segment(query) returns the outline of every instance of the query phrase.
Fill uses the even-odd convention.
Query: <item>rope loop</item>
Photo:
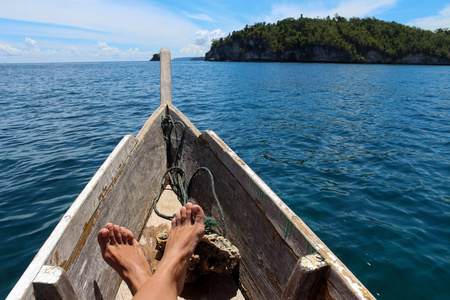
[[[154,209],[156,214],[160,217],[168,220],[172,220],[175,215],[170,216],[160,213],[157,208],[157,204],[159,200],[164,189],[164,181],[167,175],[169,178],[169,182],[173,190],[177,196],[179,201],[185,206],[187,204],[188,198],[186,191],[186,174],[185,170],[179,167],[170,167],[164,174],[161,180],[158,194],[154,202]],[[177,180],[172,179],[177,177]]]
[[[167,178],[172,189],[183,206],[187,204],[189,197],[189,192],[195,177],[200,171],[204,171],[209,175],[213,197],[218,207],[221,218],[222,228],[222,233],[218,232],[212,228],[218,225],[218,223],[213,217],[206,216],[205,221],[205,231],[208,233],[215,233],[226,237],[226,224],[224,214],[221,206],[215,191],[215,186],[213,174],[207,167],[200,167],[195,171],[187,184],[186,176],[186,172],[183,168],[179,166],[186,127],[184,123],[180,121],[174,121],[170,115],[161,117],[161,125],[164,138],[166,142],[166,152],[168,165],[170,166],[170,161],[172,145],[172,139],[175,139],[175,158],[172,166],[167,169],[160,182],[158,194],[154,202],[154,209],[156,214],[160,217],[168,220],[172,220],[175,214],[171,216],[165,215],[158,211],[157,204],[164,189],[164,181]],[[175,136],[172,138],[173,131]]]
[[[222,224],[223,236],[226,237],[226,224],[224,214],[216,193],[215,188],[214,178],[212,173],[208,168],[204,167],[199,167],[193,174],[189,182],[188,189],[188,193],[189,193],[192,183],[196,175],[201,171],[206,171],[210,178],[211,188],[211,189],[214,199],[218,207],[220,213]],[[212,220],[208,220],[208,225],[205,221],[206,226],[208,230],[204,230],[209,231],[219,234],[220,233],[212,229],[213,224]],[[215,224],[217,224],[217,220],[216,222],[213,218],[210,218],[214,220]]]

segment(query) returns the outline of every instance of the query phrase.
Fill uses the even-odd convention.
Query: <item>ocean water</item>
[[[241,63],[172,61],[173,103],[201,130],[212,129],[305,221],[378,299],[450,299],[450,67],[280,63]],[[124,135],[137,133],[148,117],[159,106],[159,64],[151,62],[118,62],[114,63],[0,64],[0,299],[7,295],[66,210]]]

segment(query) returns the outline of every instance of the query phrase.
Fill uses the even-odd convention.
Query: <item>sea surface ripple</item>
[[[201,130],[212,129],[297,213],[378,299],[435,299],[450,298],[450,145],[450,67],[279,63],[224,63],[172,61],[174,104]],[[119,62],[113,63],[0,64],[0,241],[0,299],[6,296],[70,205],[124,135],[137,133],[148,117],[159,106],[159,64],[150,62]]]

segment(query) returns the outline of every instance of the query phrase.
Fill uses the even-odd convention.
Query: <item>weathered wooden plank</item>
[[[113,184],[120,173],[126,160],[136,144],[136,140],[133,136],[129,135],[123,138],[79,195],[60,221],[10,293],[7,299],[32,299],[32,291],[31,284],[36,275],[44,264],[66,266],[69,259],[84,230],[83,226],[87,223],[95,212],[99,204],[103,200],[102,196],[107,189]]]
[[[148,120],[138,135],[138,143],[128,159],[120,175],[115,182],[114,186],[103,195],[103,200],[97,211],[86,226],[85,233],[76,248],[76,252],[72,255],[70,265],[67,272],[80,298],[87,299],[95,299],[101,297],[105,299],[113,299],[119,286],[120,278],[113,269],[106,264],[101,257],[96,236],[99,229],[109,222],[123,226],[135,233],[140,232],[145,224],[153,204],[161,177],[166,168],[166,159],[165,144],[161,130],[161,116],[164,112],[164,108],[160,107]]]
[[[325,286],[326,286],[326,274],[329,269],[326,263],[320,255],[316,254],[312,254],[299,259],[299,260],[286,285],[283,292],[282,297],[283,300],[308,299],[315,300],[322,299],[326,299],[325,295],[322,294]]]
[[[339,299],[358,300],[363,299],[367,300],[376,298],[358,281],[355,281],[354,277],[352,273],[346,273],[346,270],[341,269],[340,267],[342,264],[341,262],[330,269],[327,282],[328,283],[326,292],[330,299]],[[329,265],[333,266],[333,262]]]
[[[202,135],[208,143],[208,145],[215,154],[239,182],[249,195],[253,198],[259,209],[263,211],[274,228],[278,233],[292,249],[295,254],[299,257],[308,255],[316,251],[311,245],[313,241],[308,237],[314,235],[307,225],[299,219],[298,222],[302,224],[303,233],[298,230],[292,230],[294,227],[291,219],[297,217],[293,211],[276,195],[254,171],[229,147],[211,130],[207,130]]]
[[[221,202],[227,223],[227,238],[239,248],[242,256],[239,273],[239,282],[245,288],[246,296],[252,299],[275,299],[280,298],[283,289],[288,280],[290,275],[296,264],[298,257],[283,240],[283,236],[278,233],[267,218],[264,211],[260,210],[254,198],[248,194],[241,184],[218,158],[197,130],[184,115],[171,105],[171,116],[176,120],[181,119],[187,126],[181,161],[181,165],[187,170],[188,176],[192,176],[195,169],[201,166],[207,167],[213,172],[216,188],[216,192]],[[220,216],[212,198],[209,182],[209,177],[201,172],[194,182],[194,187],[191,191],[194,198],[204,209],[218,220],[220,220]]]
[[[37,300],[45,300],[49,299],[60,300],[74,300],[78,299],[74,290],[64,269],[60,267],[54,266],[48,266],[43,266],[33,282],[34,295]]]
[[[167,104],[172,104],[172,95],[171,72],[171,55],[170,50],[164,47],[160,51],[160,100],[161,106],[165,106]]]
[[[316,249],[330,266],[326,294],[337,299],[374,299],[370,293],[323,243],[265,184],[233,151],[211,131],[201,134],[182,113],[170,105],[174,119],[180,119],[186,124],[187,129],[181,163],[190,176],[197,167],[204,166],[209,167],[215,176],[217,193],[224,209],[228,227],[228,237],[241,251],[243,257],[238,278],[248,298],[279,298],[291,275],[299,256],[309,254]],[[143,227],[156,195],[160,179],[166,168],[166,153],[159,120],[165,108],[160,107],[149,119],[135,138],[127,136],[110,156],[62,219],[7,299],[32,298],[30,286],[32,280],[44,263],[60,265],[66,269],[69,277],[74,283],[74,288],[81,293],[80,297],[85,299],[98,298],[111,299],[116,292],[119,281],[118,275],[102,261],[96,241],[96,232],[107,222],[119,223],[136,233]],[[196,201],[220,221],[219,213],[212,200],[208,177],[200,173],[192,191]]]
[[[270,229],[277,233],[276,236],[288,244],[293,256],[299,257],[307,255],[316,251],[320,253],[330,265],[332,269],[332,273],[340,276],[329,277],[333,280],[340,280],[335,285],[340,287],[341,295],[335,299],[345,299],[356,294],[358,299],[375,299],[370,293],[348,269],[297,215],[293,212],[287,206],[232,150],[211,131],[203,133],[203,142],[197,130],[193,129],[192,133],[193,137],[184,144],[193,145],[190,150],[184,150],[195,154],[198,158],[188,157],[191,155],[185,155],[182,165],[191,165],[190,170],[199,165],[206,165],[201,163],[203,157],[209,157],[206,153],[202,152],[201,148],[210,148],[214,155],[219,158],[230,174],[219,175],[219,177],[234,178],[240,186],[244,188],[245,192],[252,199],[253,207],[246,206],[241,209],[234,207],[229,208],[244,212],[251,211],[259,211],[264,217],[266,223]],[[193,126],[185,116],[174,107],[171,107],[172,111],[191,128]],[[282,271],[278,270],[274,274],[279,277],[289,276],[295,263],[291,269],[286,268]],[[194,147],[202,143],[202,147]],[[266,247],[274,247],[275,243]],[[236,188],[230,185],[231,190]],[[225,192],[224,194],[228,199],[229,197]],[[212,161],[212,165],[218,164]],[[217,191],[224,187],[222,185]]]
[[[320,253],[330,265],[332,269],[330,280],[332,286],[337,286],[339,291],[334,299],[347,299],[352,298],[358,295],[355,299],[375,299],[367,289],[362,284],[319,238],[253,171],[250,167],[212,131],[205,131],[202,135],[208,143],[211,148],[233,175],[243,186],[247,192],[254,198],[257,205],[265,214],[275,230],[282,236],[284,240],[298,256],[304,256],[316,252]]]

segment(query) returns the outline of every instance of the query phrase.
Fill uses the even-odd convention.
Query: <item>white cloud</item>
[[[37,47],[37,42],[34,40],[30,38],[26,37],[25,41],[27,46],[32,49],[36,49]]]
[[[25,41],[26,45],[29,49],[29,52],[35,54],[36,54],[40,52],[40,50],[37,45],[37,41],[34,40],[30,38],[26,37]],[[24,53],[26,53],[25,51]]]
[[[298,18],[302,13],[304,17],[316,18],[317,17],[323,18],[327,16],[334,16],[337,12],[340,16],[349,17],[361,17],[372,16],[389,9],[396,5],[399,0],[385,0],[371,1],[349,0],[342,0],[338,1],[309,1],[302,4],[277,4],[272,6],[271,14],[265,18],[265,22],[275,22],[282,19],[290,17]]]
[[[182,48],[180,51],[184,56],[203,56],[210,48],[212,39],[217,39],[227,35],[219,29],[211,31],[205,30],[200,30],[195,33],[195,37],[193,42],[187,46]]]
[[[218,38],[225,35],[220,29],[213,30],[207,27],[200,28],[195,22],[201,21],[219,23],[225,23],[229,28],[233,18],[225,20],[215,15],[213,11],[196,14],[191,11],[181,12],[154,1],[141,0],[121,1],[99,0],[74,0],[70,1],[50,0],[31,1],[27,0],[0,1],[0,17],[9,20],[16,20],[9,26],[0,26],[0,35],[25,36],[40,36],[38,41],[28,37],[25,42],[25,46],[19,46],[11,41],[4,40],[0,53],[15,53],[21,57],[23,62],[29,61],[26,57],[33,61],[37,61],[39,56],[44,61],[49,61],[49,52],[53,51],[52,57],[55,61],[108,60],[121,60],[125,59],[142,60],[147,60],[162,47],[167,47],[172,50],[173,57],[196,55],[204,55],[209,49],[212,38]],[[0,59],[6,61],[6,55]]]
[[[204,30],[200,30],[196,32],[195,37],[194,44],[197,45],[205,45],[210,46],[211,42],[213,39],[217,39],[224,36],[225,34],[220,30],[222,29],[217,29],[212,31]]]
[[[69,49],[70,54],[76,56],[80,54],[80,53],[79,49],[73,46],[72,45]]]
[[[130,48],[126,53],[129,55],[135,55],[141,53],[139,49],[139,48],[132,49]]]
[[[126,2],[99,0],[95,1],[83,0],[71,1],[49,0],[32,1],[26,0],[16,0],[14,1],[0,1],[0,18],[31,22],[35,22],[47,25],[23,24],[21,30],[25,27],[31,31],[36,32],[36,26],[40,31],[40,36],[46,36],[69,37],[79,39],[102,40],[112,43],[132,43],[136,45],[143,45],[150,48],[165,46],[171,47],[189,43],[188,36],[200,29],[184,16],[179,16],[157,4],[140,1]]]
[[[116,47],[109,46],[107,43],[99,41],[97,44],[98,50],[97,52],[91,53],[91,55],[98,57],[102,60],[106,60],[102,58],[107,57],[108,60],[112,59],[119,60],[148,60],[154,52],[148,51],[140,51],[139,48],[130,48],[125,51],[123,51]]]
[[[77,61],[85,61],[138,60],[148,60],[155,51],[142,51],[138,48],[130,48],[127,50],[121,50],[117,47],[109,46],[106,42],[100,41],[82,49],[72,46],[62,49],[48,49],[42,50],[38,48],[38,43],[39,42],[27,37],[25,40],[25,44],[22,49],[12,47],[8,44],[0,44],[0,63],[5,62],[54,62]]]
[[[213,20],[207,14],[192,15],[190,20],[185,14],[176,15],[175,10],[166,9],[159,3],[138,0],[126,1],[94,0],[81,0],[71,1],[49,0],[30,1],[26,0],[0,1],[0,18],[15,20],[13,25],[0,27],[0,35],[33,36],[41,36],[40,40],[36,41],[30,38],[26,39],[25,46],[20,47],[7,40],[2,42],[0,51],[2,63],[9,60],[5,56],[19,55],[23,62],[32,61],[38,61],[38,56],[44,61],[49,61],[49,51],[57,51],[52,56],[54,61],[111,60],[148,60],[150,56],[164,46],[172,49],[176,57],[182,47],[192,43],[193,36],[200,28],[194,24],[194,19]],[[14,62],[20,62],[17,57]]]
[[[423,18],[416,19],[409,22],[408,25],[415,26],[425,29],[434,30],[440,28],[449,28],[450,26],[450,5],[448,5],[436,15]]]
[[[102,55],[111,56],[118,56],[122,53],[121,52],[118,48],[109,46],[108,47],[107,43],[99,41],[97,44],[99,49],[99,53]]]
[[[25,44],[26,48],[22,49],[12,47],[8,44],[0,44],[0,56],[18,56],[35,55],[40,53],[40,50],[37,46],[37,41],[34,40],[30,38],[26,37],[25,40]]]
[[[106,56],[107,60],[113,59],[116,60],[148,60],[154,52],[150,51],[142,51],[138,48],[130,48],[127,50],[123,51],[116,47],[109,46],[107,43],[99,41],[97,44],[98,50],[97,52],[91,52],[90,54],[93,56],[98,57],[103,61]]]
[[[182,48],[180,51],[181,56],[189,57],[194,56],[204,56],[207,51],[207,50],[205,51],[204,47],[199,46],[197,45],[191,44],[187,46]]]
[[[190,14],[186,12],[185,15],[189,18],[197,20],[204,21],[212,22],[214,21],[209,15],[205,14]]]
[[[22,50],[15,48],[12,47],[8,44],[0,44],[0,56],[17,56],[22,54]]]

